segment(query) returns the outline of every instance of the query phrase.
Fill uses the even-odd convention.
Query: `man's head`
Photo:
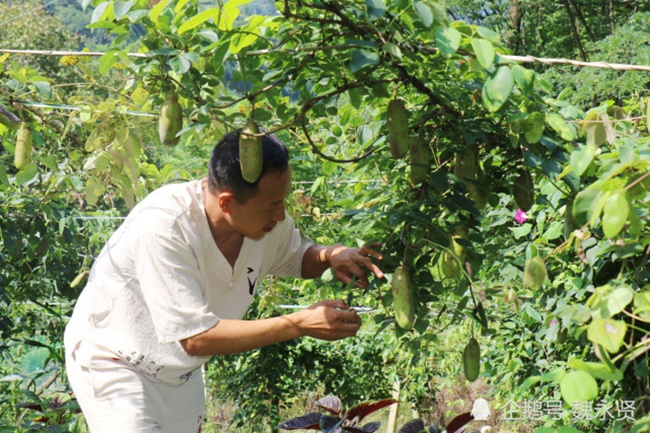
[[[239,133],[227,133],[215,146],[209,162],[208,183],[211,192],[215,193],[226,190],[230,191],[236,200],[243,203],[257,194],[260,180],[269,172],[283,173],[289,170],[289,157],[287,148],[277,136],[271,134],[262,137],[263,159],[263,165],[260,177],[255,183],[250,183],[244,180],[241,173],[239,154]]]

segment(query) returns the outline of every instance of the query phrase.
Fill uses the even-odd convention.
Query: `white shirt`
[[[98,368],[110,367],[111,361],[120,360],[161,381],[175,385],[183,384],[194,371],[210,358],[189,356],[178,341],[209,330],[221,319],[242,319],[262,279],[268,274],[300,277],[302,256],[312,242],[302,236],[288,216],[260,240],[245,239],[233,269],[214,242],[205,213],[203,192],[200,181],[165,186],[153,192],[135,207],[104,247],[91,269],[89,280],[78,300],[65,334],[66,350],[77,350],[76,359],[82,366]]]

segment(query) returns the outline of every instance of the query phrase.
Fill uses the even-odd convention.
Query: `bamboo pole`
[[[524,63],[540,63],[548,65],[564,64],[582,67],[591,67],[604,69],[623,70],[633,70],[650,72],[650,66],[625,64],[604,62],[605,61],[589,62],[579,61],[563,58],[542,58],[529,55],[513,55],[497,54],[503,59]],[[67,56],[84,56],[95,57],[104,56],[105,52],[64,51],[30,50],[4,49],[0,48],[0,53],[7,53],[25,55]],[[249,52],[250,55],[261,55],[284,52],[289,53],[295,53],[297,50],[280,50],[269,49]],[[327,50],[339,47],[333,47],[325,46],[323,47],[303,47],[298,51],[314,51]],[[126,56],[140,58],[152,58],[157,55],[138,53],[126,53]],[[431,53],[436,52],[437,48],[430,47],[427,51]]]
[[[45,50],[31,50],[9,49],[0,49],[0,53],[6,53],[24,55],[34,55],[57,56],[97,57],[104,56],[105,52],[77,51],[67,51]],[[151,55],[140,53],[126,53],[128,57],[147,58],[154,57]]]

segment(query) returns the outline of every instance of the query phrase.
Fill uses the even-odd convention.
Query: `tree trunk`
[[[578,17],[578,18],[584,27],[589,37],[592,42],[596,42],[596,38],[591,29],[587,24],[587,23],[580,9],[578,4],[572,0],[568,0],[575,10]]]
[[[509,15],[510,19],[508,24],[509,28],[509,35],[507,45],[514,48],[519,44],[519,41],[523,41],[521,24],[523,16],[523,12],[521,7],[520,0],[510,0],[509,5]]]
[[[614,13],[614,7],[613,0],[609,0],[609,14],[610,30],[612,35],[614,35],[616,30],[615,26]]]
[[[586,54],[583,48],[581,41],[578,27],[576,22],[575,17],[570,5],[569,0],[563,0],[564,6],[567,12],[570,24],[574,38],[578,47],[579,52],[581,60],[586,62],[587,60]]]

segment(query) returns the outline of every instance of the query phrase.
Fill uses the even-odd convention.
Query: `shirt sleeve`
[[[289,276],[296,277],[301,277],[302,258],[309,247],[315,243],[312,240],[302,234],[299,229],[295,227],[295,223],[287,213],[286,218],[278,231],[275,235],[271,247],[277,247],[275,257],[270,269],[269,273],[279,277],[285,277]]]
[[[177,222],[172,222],[168,227],[148,227],[142,230],[136,243],[134,256],[136,276],[149,311],[160,343],[178,341],[201,333],[211,328],[218,323],[219,318],[208,310],[202,286],[202,280],[197,257],[191,246],[184,238]]]

